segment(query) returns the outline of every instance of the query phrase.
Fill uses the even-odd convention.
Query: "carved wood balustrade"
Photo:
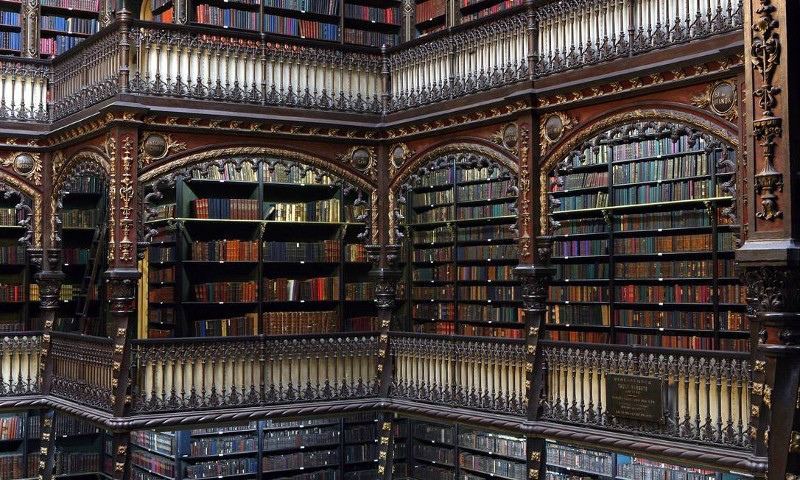
[[[602,428],[732,447],[751,448],[751,441],[749,433],[751,376],[749,354],[733,352],[679,350],[588,344],[572,344],[542,341],[546,367],[546,390],[543,401],[542,419]],[[628,419],[613,415],[608,403],[608,378],[610,374],[631,375],[655,379],[663,385],[663,421],[658,422]]]
[[[0,397],[27,395],[40,393],[39,371],[40,367],[41,334],[37,332],[6,334],[0,340]]]
[[[332,334],[299,336],[198,338],[134,341],[132,345],[133,412],[160,412],[244,406],[259,406],[287,403],[364,398],[377,396],[377,374],[378,334]]]
[[[528,402],[525,384],[525,345],[523,341],[420,334],[393,333],[390,340],[390,348],[393,359],[394,373],[390,395],[392,397],[519,415],[524,415]]]
[[[119,16],[116,22],[52,61],[21,59],[0,60],[0,120],[47,122],[60,119],[122,93],[259,105],[305,108],[375,114],[412,108],[650,51],[741,29],[743,20],[741,0],[570,0],[512,9],[486,23],[442,32],[383,52],[373,48],[329,45],[319,42],[297,41],[203,27],[143,22]]]
[[[73,401],[80,404],[107,411],[111,411],[113,340],[105,337],[95,337],[71,333],[51,332],[51,349],[52,375],[49,393],[54,396]]]

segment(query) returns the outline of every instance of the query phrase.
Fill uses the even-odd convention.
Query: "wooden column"
[[[110,333],[114,341],[114,350],[112,360],[112,402],[114,414],[120,416],[124,414],[128,402],[127,393],[129,382],[128,363],[129,359],[127,338],[129,325],[134,319],[133,315],[136,305],[136,288],[140,273],[137,267],[137,224],[140,213],[139,200],[136,194],[138,161],[137,157],[138,133],[136,128],[127,124],[121,123],[113,126],[106,149],[113,156],[109,160],[112,165],[111,180],[111,194],[109,200],[109,230],[108,261],[109,269],[104,273],[107,284],[107,298],[112,325]]]
[[[757,455],[767,455],[769,462],[768,478],[776,480],[795,477],[800,471],[800,423],[797,411],[798,381],[800,374],[800,250],[798,246],[800,195],[800,180],[796,174],[800,169],[800,79],[800,35],[789,23],[800,15],[800,3],[780,0],[748,0],[744,2],[745,66],[746,95],[743,104],[747,142],[743,149],[747,159],[743,193],[747,200],[742,221],[747,223],[746,242],[736,253],[736,259],[747,287],[748,315],[754,323],[753,381],[751,399],[750,437]]]

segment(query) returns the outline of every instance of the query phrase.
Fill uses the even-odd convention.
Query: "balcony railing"
[[[39,380],[40,364],[41,334],[33,332],[31,333],[18,333],[4,335],[0,341],[0,397],[36,394],[40,392],[40,384]]]
[[[138,413],[192,410],[225,407],[261,406],[299,402],[363,398],[376,396],[378,337],[372,334],[335,334],[285,337],[242,337],[147,340],[135,341],[132,346],[133,411]]]
[[[390,348],[394,366],[394,374],[391,392],[392,397],[512,414],[521,415],[526,411],[528,401],[525,386],[525,345],[523,341],[484,339],[461,337],[398,333],[391,336]]]
[[[747,354],[728,352],[667,351],[656,349],[604,345],[543,343],[547,378],[543,417],[548,420],[711,444],[745,448],[750,447],[749,425],[750,411],[750,365]],[[609,375],[633,376],[638,379],[652,379],[663,388],[662,399],[652,398],[664,411],[657,413],[660,421],[646,421],[637,417],[638,413],[620,415],[608,405]]]
[[[112,383],[113,341],[109,338],[88,336],[70,333],[52,332],[51,340],[52,376],[50,390],[51,395],[103,410],[111,410]]]
[[[574,0],[545,3],[528,12],[525,7],[516,7],[488,22],[441,32],[382,53],[375,49],[326,45],[321,42],[293,42],[286,39],[201,27],[131,21],[126,35],[118,22],[52,61],[16,59],[0,59],[0,120],[51,122],[117,95],[122,87],[132,94],[234,103],[376,114],[416,107],[508,85],[741,29],[743,20],[741,0]]]

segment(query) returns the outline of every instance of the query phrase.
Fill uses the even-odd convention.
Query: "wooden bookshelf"
[[[148,310],[146,317],[151,337],[324,333],[343,331],[375,331],[374,289],[367,277],[371,266],[358,236],[364,232],[362,194],[341,180],[298,163],[265,161],[257,164],[226,164],[221,171],[214,165],[197,169],[191,178],[181,179],[162,191],[163,196],[148,223],[155,232],[148,251]]]
[[[21,2],[9,1],[0,2],[0,55],[10,55],[19,56],[21,52]]]
[[[436,480],[493,478],[513,480],[527,478],[526,447],[525,439],[499,433],[471,428],[461,425],[450,425],[408,420],[410,434],[406,442],[410,477]]]
[[[297,420],[265,420],[221,427],[163,432],[145,431],[132,431],[132,478],[142,480],[165,479],[229,478],[258,478],[262,479],[297,478],[342,478],[352,480],[376,478],[378,461],[377,426],[379,413],[365,413],[342,416]]]
[[[680,348],[747,350],[749,330],[744,313],[744,292],[734,271],[733,254],[739,227],[734,217],[726,214],[736,202],[726,185],[735,182],[735,151],[707,137],[693,137],[679,126],[658,133],[645,126],[634,126],[623,134],[618,130],[600,135],[569,155],[550,179],[551,217],[555,223],[553,260],[558,270],[549,292],[548,336],[552,339]]]
[[[513,269],[517,263],[514,205],[517,200],[511,192],[516,180],[508,171],[457,163],[453,160],[434,165],[417,183],[410,185],[406,200],[407,237],[406,264],[406,315],[409,328],[416,332],[521,338],[523,332]]]
[[[40,54],[44,58],[57,56],[74,47],[93,34],[99,32],[99,0],[41,0],[40,31]]]
[[[15,207],[21,201],[30,204],[30,200],[16,195],[11,195],[6,198],[0,198],[0,332],[29,331],[38,328],[38,310],[31,304],[29,292],[31,287],[33,273],[25,247],[18,242],[26,234],[25,229],[18,223],[23,219]]]
[[[55,479],[95,480],[102,479],[110,479],[113,472],[113,462],[111,437],[109,433],[79,418],[65,414],[55,413],[53,421],[53,434],[55,447],[53,460],[54,464],[53,471]]]
[[[61,290],[60,302],[61,306],[55,326],[56,330],[68,332],[79,332],[90,335],[107,336],[104,302],[104,284],[101,280],[102,272],[106,271],[107,259],[107,186],[105,180],[98,175],[86,174],[74,178],[64,186],[61,216],[62,255],[61,260],[65,278]]]
[[[25,412],[5,413],[0,416],[0,478],[30,478],[35,477],[38,471],[40,434],[40,418],[35,410]]]

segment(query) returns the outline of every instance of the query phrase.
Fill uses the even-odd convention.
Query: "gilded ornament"
[[[540,143],[541,151],[544,152],[561,139],[566,131],[570,130],[576,126],[578,122],[575,118],[561,112],[554,112],[541,120],[540,131]]]
[[[139,155],[139,168],[143,168],[151,163],[162,159],[170,154],[185,150],[187,145],[183,142],[175,141],[171,135],[151,132],[146,132],[140,142]]]
[[[735,84],[729,80],[723,80],[707,85],[705,91],[692,98],[692,104],[700,108],[706,109],[728,121],[733,122],[738,118],[737,99],[737,93]]]

